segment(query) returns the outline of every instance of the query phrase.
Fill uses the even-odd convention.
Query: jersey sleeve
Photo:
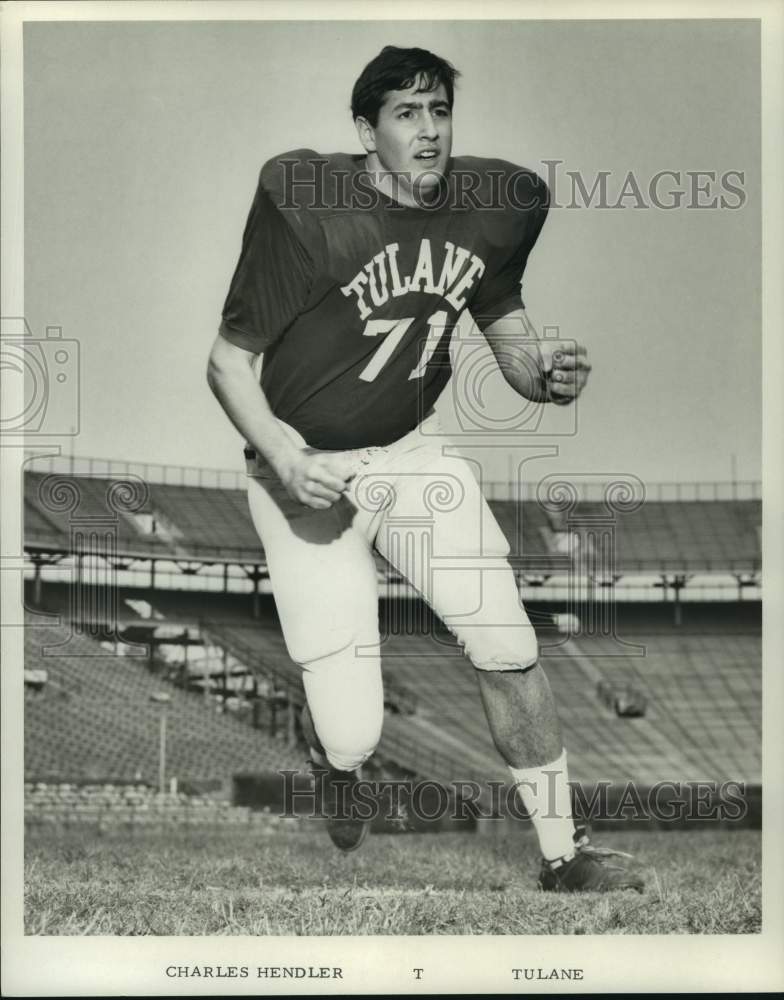
[[[304,308],[309,293],[313,271],[312,258],[286,220],[284,211],[278,207],[260,180],[244,231],[240,255],[223,308],[220,332],[231,343],[254,353],[261,353],[280,337]]]
[[[546,183],[535,174],[529,174],[523,183],[517,183],[513,202],[505,210],[507,217],[502,227],[490,218],[487,224],[503,234],[501,239],[495,238],[496,242],[477,290],[469,306],[472,317],[482,331],[498,319],[523,306],[521,285],[527,261],[545,222],[549,206],[549,193]]]

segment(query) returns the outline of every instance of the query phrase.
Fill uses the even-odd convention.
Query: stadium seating
[[[171,700],[168,710],[168,775],[193,783],[213,779],[227,780],[235,771],[276,769],[285,766],[300,766],[300,755],[229,714],[222,714],[212,699],[176,689],[151,672],[143,661],[131,656],[116,656],[92,639],[52,626],[31,625],[26,629],[25,648],[26,665],[45,667],[49,679],[41,693],[30,692],[25,695],[25,773],[29,780],[72,780],[89,777],[105,781],[132,780],[156,781],[158,771],[159,707],[149,698],[164,687]]]
[[[149,498],[144,502],[144,487],[140,484],[139,504],[128,504],[129,496],[124,489],[117,492],[117,501],[113,507],[109,499],[110,492],[121,480],[105,478],[59,474],[50,477],[43,473],[27,471],[25,475],[25,515],[24,532],[26,545],[52,540],[53,535],[64,549],[68,549],[72,532],[88,530],[92,527],[98,532],[111,532],[116,540],[117,553],[146,553],[158,555],[172,550],[167,540],[139,530],[133,520],[132,514],[152,513]]]
[[[674,629],[669,603],[620,606],[617,631],[632,648],[604,636],[561,635],[536,608],[528,608],[539,632],[545,668],[556,698],[575,781],[632,780],[645,783],[660,780],[760,780],[761,645],[758,604],[685,605],[683,629]],[[473,668],[442,624],[417,602],[400,603],[381,601],[382,660],[388,711],[380,750],[383,757],[419,774],[442,779],[506,779],[506,772],[490,738]],[[166,620],[201,623],[210,638],[257,675],[268,678],[299,705],[303,698],[300,669],[288,657],[271,597],[261,597],[261,619],[252,620],[248,595],[143,591]],[[109,692],[93,680],[94,667],[78,668],[72,660],[65,672],[54,670],[47,656],[49,698],[59,686],[86,685],[97,694],[85,697],[85,716],[101,712],[97,701]],[[619,717],[600,695],[600,683],[639,690],[647,705],[643,717]],[[144,690],[159,683],[128,657],[114,661],[146,678]],[[177,691],[189,706],[204,710],[203,699]],[[270,766],[282,766],[282,748],[274,741]],[[31,694],[27,704],[35,721],[41,703]],[[155,713],[144,737],[153,749]],[[242,722],[213,714],[213,718],[244,728]],[[65,589],[47,586],[44,595],[65,594]]]
[[[419,694],[418,723],[440,744],[441,752],[451,755],[452,778],[508,780],[508,775],[490,735],[473,668],[447,633],[443,632],[436,638],[404,636],[387,640],[383,662],[386,675],[401,679]],[[546,668],[555,692],[565,732],[565,741],[572,751],[574,776],[579,780],[635,776],[633,760],[627,774],[617,775],[618,764],[624,761],[626,752],[635,741],[635,735],[622,729],[625,720],[615,719],[613,725],[609,712],[599,703],[592,684],[573,670],[554,670],[549,659]],[[390,720],[385,724],[395,735],[400,729],[412,732],[414,720]]]
[[[590,767],[588,778],[633,778],[641,783],[659,780],[760,780],[761,702],[761,636],[744,632],[733,635],[669,632],[636,632],[628,638],[643,648],[625,651],[617,642],[609,638],[572,636],[558,651],[564,655],[545,655],[544,663],[559,706],[579,775]],[[641,692],[648,703],[643,718],[618,718],[591,693],[594,683],[603,680],[619,685],[630,685]],[[594,732],[585,724],[588,716],[593,721]]]
[[[681,604],[682,628],[674,627],[671,603],[630,608],[618,605],[630,641],[646,647],[644,657],[606,637],[585,634],[559,635],[543,619],[536,622],[548,675],[558,701],[575,780],[759,779],[761,640],[758,602],[726,604],[716,613],[691,602]],[[89,634],[73,636],[66,652],[41,655],[41,645],[57,643],[59,632],[48,627],[30,627],[26,639],[27,668],[45,668],[48,678],[39,694],[31,686],[25,697],[27,774],[40,778],[96,777],[115,780],[153,779],[157,766],[158,711],[148,698],[163,682],[134,656],[109,656]],[[473,669],[442,624],[416,612],[414,627],[388,628],[391,602],[381,601],[382,652],[388,713],[381,752],[404,768],[438,779],[507,777],[489,734]],[[113,510],[106,500],[113,478],[74,476],[79,505],[71,512],[46,499],[43,472],[25,473],[24,542],[30,552],[67,552],[75,521],[108,524],[116,539],[117,553],[174,561],[225,559],[258,566],[264,557],[250,518],[244,490],[151,483],[140,510],[147,522]],[[646,501],[636,512],[615,514],[615,570],[626,574],[757,573],[760,567],[760,501],[714,500]],[[201,630],[254,673],[270,679],[297,704],[303,699],[299,668],[289,660],[271,597],[255,597],[245,594],[121,587],[118,592],[123,627],[141,624],[125,599],[148,601],[162,622]],[[171,774],[204,778],[301,762],[279,743],[231,715],[218,714],[211,699],[171,688]],[[570,549],[565,533],[608,513],[602,504],[579,502],[566,516],[546,512],[538,503],[492,500],[491,506],[508,539],[516,567],[525,571],[526,561],[543,573],[562,571]],[[603,691],[634,688],[646,709],[640,717],[619,717]],[[67,585],[43,581],[41,607],[68,616],[71,597]],[[380,556],[378,570],[394,578]],[[85,598],[80,607],[98,608]]]
[[[761,563],[758,529],[761,524],[761,502],[757,500],[730,501],[724,500],[698,501],[653,501],[647,500],[636,511],[614,514],[616,568],[620,572],[661,571],[724,572],[751,572],[759,570]],[[580,502],[567,515],[554,514],[550,516],[551,529],[561,531],[589,524],[593,518],[599,520],[608,516],[604,504]]]
[[[525,501],[520,503],[492,500],[489,504],[510,545],[511,555],[515,557],[536,557],[537,565],[546,565],[554,550],[553,545],[554,540],[552,527],[542,507],[537,502]]]
[[[616,568],[621,573],[667,572],[757,572],[761,564],[759,533],[762,503],[758,500],[716,500],[646,500],[635,512],[613,514]],[[114,517],[120,552],[199,557],[254,562],[263,561],[263,553],[249,514],[245,490],[214,487],[149,483],[147,499],[138,510],[160,523],[160,534],[143,531],[129,515],[114,513],[107,504],[107,491],[116,480],[106,477],[57,475],[57,479],[74,482],[80,501],[74,517]],[[491,500],[490,505],[510,543],[512,556],[543,572],[563,566],[563,550],[559,548],[559,534],[609,512],[601,503],[580,502],[567,514],[548,513],[535,501]],[[51,543],[58,538],[66,547],[72,524],[72,515],[46,500],[40,491],[46,474],[27,470],[25,474],[25,535],[31,547],[43,539]],[[381,557],[377,561],[381,573],[389,570]]]
[[[250,517],[246,494],[239,490],[153,484],[151,488],[151,503],[153,510],[164,515],[169,523],[177,529],[181,544],[199,550],[204,548],[248,554],[255,559],[261,558],[261,546]]]
[[[627,652],[613,640],[587,636],[558,637],[552,628],[538,626],[544,666],[554,692],[570,755],[572,777],[581,781],[727,780],[760,781],[761,641],[753,610],[739,609],[732,615],[714,606],[713,613],[691,611],[699,631],[678,631],[664,619],[662,605],[634,607],[632,614],[622,616],[621,629],[631,629],[627,641],[636,645]],[[445,730],[461,739],[462,754],[454,753],[467,773],[482,760],[486,777],[498,757],[488,733],[473,671],[444,629],[430,635],[389,637],[384,646],[384,670],[419,694],[418,719],[425,719],[434,730]],[[598,697],[597,682],[603,679],[639,690],[647,703],[644,717],[620,717]],[[473,761],[466,759],[469,747],[473,750]],[[635,656],[640,645],[646,656]]]
[[[215,612],[201,619],[201,625],[212,640],[222,645],[252,671],[274,677],[284,689],[289,691],[302,703],[301,669],[289,658],[272,599],[268,597],[260,603],[261,619],[253,620],[225,615],[221,618]],[[391,707],[397,712],[410,713],[416,704],[416,697],[406,685],[397,683],[393,677],[387,685],[385,693]]]
[[[25,538],[29,540],[43,540],[55,544],[63,542],[65,538],[63,534],[62,525],[58,524],[55,520],[46,514],[29,498],[25,496],[23,520]]]
[[[446,757],[451,768],[450,779],[458,776],[467,780],[485,780],[492,777],[503,780],[507,777],[491,739],[485,718],[474,670],[451,635],[439,624],[432,623],[429,633],[395,634],[385,630],[382,641],[382,666],[386,684],[396,683],[417,694],[417,712],[411,717],[389,717],[385,723],[385,736],[390,747],[393,742],[412,745],[420,755],[425,751],[441,772],[444,767],[440,758]]]

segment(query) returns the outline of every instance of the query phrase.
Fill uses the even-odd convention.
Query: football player
[[[548,190],[537,174],[504,161],[451,155],[455,68],[429,51],[388,46],[366,66],[353,88],[351,109],[363,153],[320,155],[306,148],[276,157],[263,165],[208,367],[208,382],[229,418],[245,438],[250,512],[262,542],[288,653],[302,667],[307,706],[303,719],[314,762],[327,773],[327,796],[343,782],[355,782],[380,740],[383,708],[374,545],[451,628],[475,668],[491,733],[536,829],[543,859],[538,885],[547,891],[643,889],[642,878],[617,853],[594,848],[572,820],[566,754],[548,681],[538,660],[538,645],[506,557],[510,550],[466,461],[449,454],[433,406],[450,376],[449,341],[459,316],[466,308],[486,338],[506,380],[526,400],[567,406],[583,391],[591,368],[583,346],[561,344],[545,358],[520,300],[523,271],[547,215]],[[345,851],[360,846],[369,824],[351,814],[328,824],[333,841]],[[415,521],[426,524],[420,546],[400,542]],[[446,486],[454,502],[434,497],[432,485]],[[260,380],[254,362],[262,355]]]

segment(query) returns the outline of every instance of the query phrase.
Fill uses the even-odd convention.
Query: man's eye
[[[413,115],[411,111],[403,111],[399,116],[399,118],[403,119],[405,118],[409,118]]]

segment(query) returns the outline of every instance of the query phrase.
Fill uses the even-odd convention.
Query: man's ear
[[[359,139],[366,152],[370,153],[376,151],[375,132],[373,127],[366,118],[360,116],[355,119],[355,124]]]

